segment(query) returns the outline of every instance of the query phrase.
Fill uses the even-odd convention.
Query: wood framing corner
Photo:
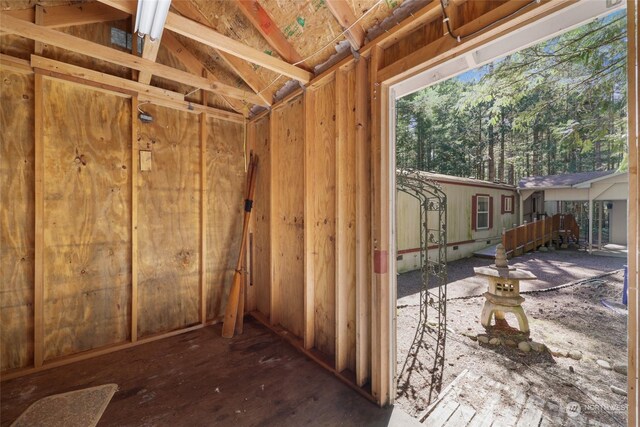
[[[358,23],[354,12],[349,3],[345,0],[326,0],[327,7],[338,22],[346,32],[346,35],[352,48],[357,51],[363,46],[365,38],[365,32],[362,26]]]

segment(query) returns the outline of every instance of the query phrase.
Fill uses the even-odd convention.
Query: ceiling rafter
[[[203,112],[211,116],[240,123],[244,123],[244,117],[240,114],[226,111],[185,101],[182,94],[144,84],[66,63],[32,55],[31,64],[34,70],[44,75],[84,84],[88,84],[98,89],[132,96],[138,95],[139,104],[150,103],[193,113]],[[15,63],[21,64],[22,60],[17,59],[0,54],[0,66]]]
[[[277,73],[282,74],[306,84],[313,78],[313,74],[299,67],[290,64],[280,59],[274,57],[221,34],[207,26],[195,22],[179,15],[170,12],[167,18],[166,28],[184,36],[209,46],[228,53],[268,69]]]
[[[40,5],[27,9],[13,10],[3,11],[8,15],[49,28],[60,28],[77,25],[82,25],[120,20],[129,18],[129,14],[106,5],[99,2],[94,2],[81,5],[68,5],[44,7]],[[152,42],[147,38],[145,41],[142,57],[155,62],[158,53],[160,41]],[[145,84],[149,84],[151,79],[151,74],[142,70],[139,74],[138,81]],[[36,42],[35,51],[38,55],[42,53],[42,42]]]
[[[93,2],[80,5],[72,5],[50,6],[44,7],[43,19],[41,25],[51,28],[59,28],[77,25],[81,25],[121,20],[129,17],[127,13],[110,7],[104,4],[97,2]],[[34,22],[35,16],[35,9],[32,7],[27,9],[7,10],[1,12],[4,16],[10,16],[30,22]]]
[[[221,94],[248,102],[253,104],[268,105],[256,94],[221,83],[213,83],[206,78],[141,58],[134,55],[111,48],[57,31],[36,25],[7,15],[0,22],[0,29],[30,39],[42,42],[98,59],[141,71],[146,70],[157,76],[195,87],[217,94]]]
[[[208,79],[214,83],[219,82],[219,81],[195,55],[174,36],[171,32],[168,32],[163,35],[163,46],[183,64],[188,71],[194,74],[199,74],[204,70]],[[241,101],[223,96],[220,96],[236,111],[242,113],[245,109],[245,104]]]
[[[267,102],[271,103],[274,97],[276,91],[276,87],[272,86],[264,80],[262,76],[256,72],[250,63],[220,50],[214,49],[215,51],[236,74],[251,88],[262,98]],[[193,2],[180,1],[182,2],[174,2],[172,6],[180,14],[201,24],[211,26],[211,24],[201,11],[194,7]]]
[[[142,53],[141,57],[148,60],[155,62],[160,48],[162,37],[154,41],[152,41],[149,35],[146,35],[144,41]],[[148,70],[141,70],[138,75],[138,82],[145,84],[150,84],[152,75]]]
[[[250,63],[225,52],[213,49],[237,75],[242,80],[268,105],[272,103],[276,90],[276,88],[269,85],[254,69]],[[204,15],[188,1],[177,1],[172,3],[172,8],[184,16],[201,24],[210,26],[211,25]],[[114,4],[108,3],[104,5],[112,8],[119,7],[118,11],[133,15],[136,10],[136,2],[132,0],[130,1],[120,1]]]
[[[345,0],[325,0],[326,6],[345,31],[347,29],[346,36],[353,49],[357,51],[363,46],[365,38],[365,29],[357,22],[357,18],[349,3]]]
[[[272,48],[285,60],[290,63],[301,63],[303,60],[302,56],[298,53],[294,46],[290,43],[265,9],[261,6],[257,0],[236,0],[236,3],[241,11],[254,27],[263,37]]]
[[[300,81],[306,84],[313,78],[313,74],[305,70],[246,45],[241,42],[221,34],[210,27],[179,15],[173,12],[169,12],[165,24],[165,28],[201,43],[268,69],[275,72]],[[125,2],[117,0],[97,0],[113,7],[133,14],[136,10],[130,7],[131,2]]]

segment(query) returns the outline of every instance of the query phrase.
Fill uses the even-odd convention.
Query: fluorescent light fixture
[[[148,34],[152,42],[161,37],[164,26],[170,6],[172,0],[139,0],[137,7],[135,30],[140,38]]]

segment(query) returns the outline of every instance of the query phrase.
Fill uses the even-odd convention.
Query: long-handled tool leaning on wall
[[[251,156],[247,173],[247,181],[245,193],[244,220],[243,224],[242,237],[238,259],[226,306],[224,323],[222,330],[222,336],[226,338],[232,338],[237,328],[241,334],[244,305],[244,301],[243,276],[242,272],[247,236],[253,201],[257,171],[258,157],[252,154]]]

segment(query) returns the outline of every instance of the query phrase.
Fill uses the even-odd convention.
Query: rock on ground
[[[627,375],[628,373],[628,369],[626,364],[614,364],[613,369],[616,372],[623,375]]]
[[[611,385],[610,388],[613,393],[623,396],[627,396],[627,391],[621,388]]]
[[[531,346],[528,342],[524,341],[523,341],[518,344],[518,346],[519,350],[524,352],[526,353],[530,351],[531,350]]]
[[[581,360],[583,356],[581,352],[577,350],[570,350],[568,354],[569,357],[575,360]]]

